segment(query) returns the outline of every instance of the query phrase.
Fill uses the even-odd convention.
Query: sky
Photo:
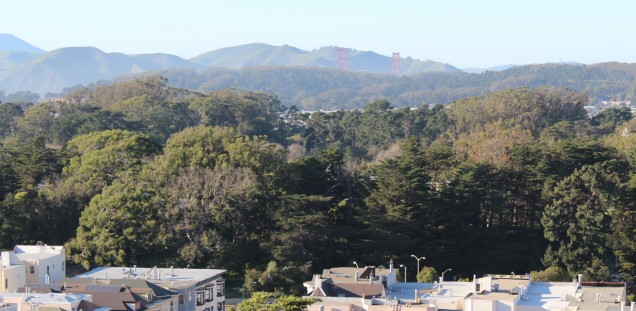
[[[555,62],[577,62],[589,64],[609,61],[636,62],[636,1],[632,0],[532,0],[417,0],[391,1],[369,0],[251,0],[181,0],[177,1],[157,0],[0,0],[0,33],[12,34],[44,50],[75,46],[94,46],[106,52],[137,54],[162,52],[190,58],[215,49],[257,42],[275,45],[290,45],[306,50],[329,46],[338,46],[388,55],[398,51],[402,57],[445,62],[460,68],[482,68],[510,64],[516,65]]]

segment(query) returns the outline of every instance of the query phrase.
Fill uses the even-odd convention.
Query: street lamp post
[[[406,284],[407,280],[406,267],[406,266],[402,264],[399,266],[404,268],[404,281]]]
[[[444,274],[449,271],[453,271],[452,270],[450,267],[449,269],[446,269],[443,273],[442,271],[441,277],[441,281],[444,281]]]
[[[417,274],[421,273],[420,272],[420,260],[425,259],[427,259],[424,256],[420,257],[414,256],[416,255],[411,255],[411,257],[415,258],[417,261]]]
[[[358,263],[355,261],[353,261],[353,264],[357,267],[355,268],[359,269]]]

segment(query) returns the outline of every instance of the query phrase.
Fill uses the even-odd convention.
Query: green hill
[[[276,46],[260,43],[256,43],[224,48],[208,52],[190,59],[191,61],[212,67],[241,68],[263,66],[297,66],[327,68],[336,68],[338,61],[338,47],[329,46],[309,51],[302,50],[288,45]],[[360,51],[352,49],[347,49],[347,69],[351,71],[358,71],[382,73],[391,73],[392,63],[392,58],[368,51]],[[408,75],[432,71],[455,72],[460,70],[450,65],[428,60],[423,61],[410,58],[401,58],[400,73]]]

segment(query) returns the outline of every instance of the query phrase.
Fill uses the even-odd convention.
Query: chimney
[[[133,265],[133,273],[137,274],[136,273],[136,265]]]
[[[393,259],[390,259],[389,265],[389,269],[391,273],[392,272],[394,268],[394,266]]]
[[[636,311],[636,302],[632,301],[631,304],[631,306],[630,311]]]
[[[173,277],[174,275],[174,270],[173,266],[170,266],[170,270],[171,268],[170,272]]]
[[[476,275],[474,275],[473,278],[473,294],[476,294],[477,292],[477,284]]]
[[[354,275],[354,277],[355,281],[359,281],[359,273],[357,270]]]
[[[578,286],[579,288],[582,287],[582,274],[578,274]]]

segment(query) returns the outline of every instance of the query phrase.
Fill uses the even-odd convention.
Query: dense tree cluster
[[[610,109],[590,120],[582,108],[589,101],[584,94],[563,90],[518,88],[499,91],[487,96],[462,98],[445,107],[395,108],[386,100],[372,100],[361,110],[303,113],[292,107],[284,107],[275,95],[231,89],[203,94],[167,86],[165,78],[151,77],[80,89],[63,99],[32,104],[7,102],[0,105],[0,248],[8,248],[17,243],[67,244],[68,259],[87,268],[98,265],[183,265],[224,268],[245,277],[247,289],[300,293],[302,281],[322,268],[357,263],[372,265],[387,264],[390,259],[415,269],[410,253],[427,255],[426,271],[408,274],[411,279],[431,279],[446,268],[453,268],[446,278],[476,274],[539,271],[536,275],[561,279],[582,273],[595,280],[636,279],[636,245],[632,237],[636,229],[636,177],[636,122],[622,109]]]

